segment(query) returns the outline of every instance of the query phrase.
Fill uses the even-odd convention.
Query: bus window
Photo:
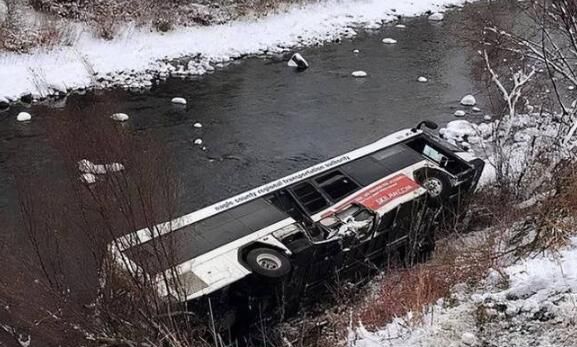
[[[336,202],[356,191],[360,188],[357,184],[337,170],[316,178],[315,180],[319,187],[335,202]]]
[[[294,199],[285,189],[284,189],[271,194],[266,199],[271,202],[275,206],[289,215],[289,216],[297,221],[303,221],[303,212]]]
[[[314,214],[329,206],[328,202],[320,192],[311,184],[307,182],[303,182],[293,187],[292,190],[296,198],[302,205],[310,214]]]
[[[419,153],[424,157],[436,163],[445,169],[450,173],[456,175],[469,169],[469,166],[467,165],[449,150],[443,148],[437,144],[423,137],[418,137],[406,143],[410,148]]]

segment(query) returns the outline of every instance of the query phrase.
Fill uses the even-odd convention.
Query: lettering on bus
[[[346,200],[339,203],[337,209],[325,213],[320,217],[324,218],[337,212],[341,209],[346,207],[353,203],[358,203],[370,209],[377,210],[393,200],[416,190],[421,187],[416,182],[404,174],[398,174],[377,184],[370,188],[361,191]]]
[[[298,181],[308,178],[313,175],[342,164],[351,160],[349,156],[344,155],[324,163],[317,165],[294,174],[280,179],[268,184],[227,200],[213,208],[217,211],[221,211],[243,203],[264,195],[273,191],[280,189]]]

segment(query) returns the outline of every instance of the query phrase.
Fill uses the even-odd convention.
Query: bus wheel
[[[279,278],[285,276],[290,272],[291,268],[290,260],[283,254],[273,249],[267,248],[256,248],[249,252],[246,258],[246,262],[249,268],[256,274],[269,278]]]
[[[449,196],[451,188],[451,184],[450,180],[446,174],[442,172],[434,170],[428,170],[420,175],[419,180],[421,185],[429,192],[429,196],[436,202],[441,202],[445,200]]]

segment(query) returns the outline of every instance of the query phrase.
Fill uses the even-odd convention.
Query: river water
[[[174,156],[183,186],[181,206],[186,211],[212,203],[368,143],[401,128],[411,127],[424,118],[444,123],[453,119],[461,97],[469,93],[478,94],[472,79],[469,61],[473,54],[458,37],[460,22],[459,11],[453,11],[442,23],[430,22],[424,17],[403,20],[404,30],[389,24],[379,31],[363,32],[351,40],[298,50],[312,65],[307,71],[297,72],[288,67],[284,61],[256,58],[244,59],[212,74],[195,79],[170,79],[141,94],[120,90],[101,91],[69,96],[63,108],[55,109],[43,105],[33,106],[28,110],[35,118],[28,124],[16,123],[15,116],[24,107],[15,107],[0,114],[0,209],[10,211],[14,201],[14,192],[11,174],[15,169],[31,171],[38,175],[52,175],[58,180],[51,163],[52,151],[45,140],[47,123],[60,112],[77,112],[81,117],[84,110],[90,108],[92,117],[102,107],[104,116],[112,110],[131,115],[127,126],[152,135],[167,146]],[[176,96],[185,97],[189,102],[185,108],[172,105],[169,100]],[[350,73],[361,69],[369,73],[366,79],[354,79]],[[385,37],[394,37],[399,43],[390,46],[380,42]],[[205,151],[192,142],[201,137],[206,147]],[[416,82],[419,76],[428,77],[428,83]],[[192,125],[197,121],[204,126],[199,129]],[[479,112],[473,119],[483,117]]]

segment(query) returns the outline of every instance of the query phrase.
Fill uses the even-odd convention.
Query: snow
[[[304,59],[300,53],[295,53],[290,59],[288,62],[288,66],[302,70],[304,70],[308,68],[309,67],[309,63]]]
[[[123,113],[114,113],[110,118],[116,121],[121,122],[127,121],[129,118],[129,116],[127,114]]]
[[[91,173],[85,173],[81,175],[81,181],[87,184],[92,184],[96,182],[96,175],[95,175]]]
[[[461,339],[461,340],[465,345],[470,346],[476,345],[477,341],[476,337],[473,333],[467,332],[466,332],[462,334]]]
[[[11,52],[0,53],[0,95],[16,99],[23,93],[47,95],[49,85],[65,85],[69,89],[85,88],[92,86],[120,86],[138,88],[144,87],[144,81],[152,81],[155,75],[165,78],[180,73],[186,76],[201,75],[214,70],[214,66],[250,54],[279,54],[287,51],[289,47],[319,44],[355,34],[351,27],[368,25],[375,23],[397,21],[397,16],[412,16],[422,14],[428,10],[439,11],[447,4],[462,4],[465,0],[417,0],[411,1],[393,0],[389,1],[375,0],[353,1],[328,0],[301,6],[291,6],[287,11],[252,20],[245,19],[219,25],[179,28],[169,33],[161,33],[139,26],[125,26],[113,40],[108,41],[96,38],[88,29],[79,30],[77,40],[70,45],[57,47],[52,50],[38,49],[24,55]],[[176,63],[171,64],[166,61],[192,56],[199,57],[179,68]],[[396,10],[393,14],[390,10],[393,5]],[[96,81],[103,78],[106,83]],[[40,80],[34,76],[42,76]]]
[[[185,105],[187,104],[187,100],[185,98],[179,97],[175,97],[173,98],[172,98],[171,102],[175,104]]]
[[[198,128],[202,128],[202,124],[199,122],[197,122],[193,124],[193,127]]]
[[[95,164],[87,159],[83,159],[78,162],[78,168],[80,172],[87,174],[97,174],[101,175],[106,174],[112,172],[118,172],[123,170],[126,168],[121,163],[99,164]]]
[[[437,12],[432,14],[428,17],[429,20],[434,21],[442,21],[444,18],[444,14],[442,13]]]
[[[353,71],[351,75],[356,78],[363,78],[368,76],[368,74],[364,71]]]
[[[472,95],[466,95],[461,99],[460,104],[466,106],[473,106],[476,104],[476,100],[474,96]]]
[[[458,110],[454,112],[454,116],[458,117],[462,117],[466,115],[466,112],[462,110]]]
[[[369,331],[361,325],[357,329],[349,331],[349,345],[353,347],[401,347],[424,346],[505,346],[509,347],[544,346],[553,347],[574,346],[574,322],[577,312],[577,265],[577,237],[572,237],[567,246],[558,251],[535,254],[515,262],[507,264],[499,271],[491,270],[485,280],[475,288],[469,288],[465,285],[454,286],[450,300],[441,300],[435,304],[425,308],[419,321],[415,322],[414,314],[410,313],[405,317],[399,317],[376,331]]]
[[[428,82],[428,79],[426,77],[422,76],[418,77],[417,80],[419,82],[424,83]]]
[[[398,41],[392,38],[385,38],[381,41],[385,44],[396,44],[397,42]]]
[[[32,117],[31,116],[29,113],[25,112],[20,112],[17,116],[17,121],[21,122],[30,121]]]

